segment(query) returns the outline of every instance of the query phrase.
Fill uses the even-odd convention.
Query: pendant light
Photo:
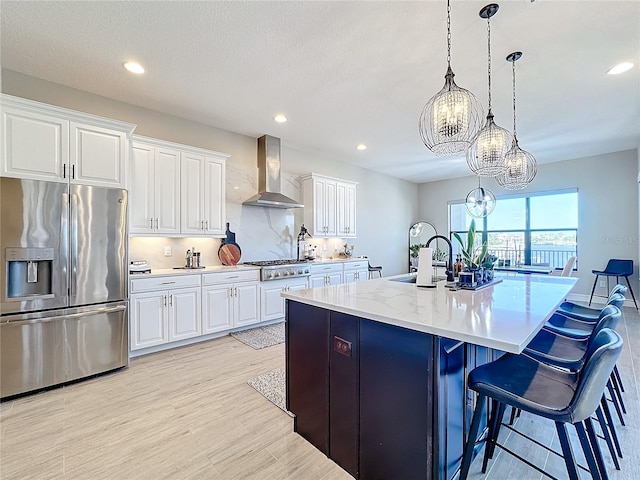
[[[496,177],[505,172],[504,157],[511,144],[511,134],[505,129],[495,124],[492,111],[491,96],[491,52],[490,19],[499,9],[498,4],[489,4],[479,12],[480,18],[487,18],[488,56],[488,112],[485,124],[477,134],[466,154],[468,166],[477,176]]]
[[[505,156],[505,172],[496,178],[498,184],[508,190],[521,190],[531,183],[537,172],[537,163],[535,157],[530,153],[520,148],[518,144],[516,129],[516,81],[515,62],[522,56],[522,52],[513,52],[506,57],[507,61],[512,62],[513,109],[513,137],[512,146]]]
[[[450,0],[447,0],[447,68],[444,87],[428,101],[422,111],[419,121],[419,130],[422,140],[429,150],[439,156],[450,156],[463,153],[467,150],[480,127],[483,114],[482,105],[474,95],[469,91],[456,85],[451,67],[451,15]]]
[[[481,218],[488,216],[494,209],[496,205],[496,199],[494,194],[489,190],[482,187],[480,183],[480,178],[478,175],[478,187],[470,191],[467,196],[465,202],[465,206],[468,212],[472,217]]]

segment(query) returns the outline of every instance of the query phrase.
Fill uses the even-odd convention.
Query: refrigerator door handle
[[[68,265],[69,258],[68,257],[69,239],[68,235],[69,227],[69,193],[62,193],[62,210],[60,230],[60,235],[59,252],[61,261],[60,263],[62,268],[65,281],[65,295],[68,295],[69,290]]]
[[[34,324],[77,318],[89,316],[87,315],[108,314],[126,310],[127,306],[125,305],[121,305],[102,309],[97,309],[90,312],[84,311],[75,313],[28,319],[24,320],[19,318],[14,319],[10,319],[0,324],[21,325]]]
[[[72,194],[70,200],[70,215],[71,255],[71,266],[70,264],[71,271],[70,288],[69,292],[71,297],[75,296],[77,292],[77,281],[78,259],[78,195]]]

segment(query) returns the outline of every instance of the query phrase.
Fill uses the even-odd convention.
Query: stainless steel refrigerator
[[[12,396],[119,368],[128,365],[127,238],[127,190],[8,178],[0,179],[0,398]]]

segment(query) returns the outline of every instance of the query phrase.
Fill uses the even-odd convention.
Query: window
[[[567,191],[532,194],[525,196],[512,196],[498,197],[495,209],[487,218],[476,219],[476,230],[481,233],[483,241],[487,242],[489,253],[496,256],[498,265],[516,265],[520,264],[549,266],[553,268],[563,268],[569,257],[577,255],[578,215],[578,190]],[[466,210],[464,203],[450,203],[450,232],[457,232],[464,237],[472,219]],[[454,240],[454,253],[460,249]],[[578,270],[576,262],[573,270]]]

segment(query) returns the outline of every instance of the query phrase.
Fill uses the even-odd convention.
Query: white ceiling
[[[220,2],[206,1],[50,2],[1,0],[1,67],[115,99],[255,137],[267,133],[282,138],[284,144],[414,182],[425,182],[470,174],[464,158],[437,158],[422,143],[416,126],[425,102],[443,86],[446,67],[446,1],[361,1]],[[640,1],[557,1],[503,0],[498,13],[491,19],[493,106],[496,123],[511,130],[511,66],[504,57],[517,49],[525,54],[517,63],[518,133],[520,144],[542,163],[637,148],[640,142]],[[487,109],[487,23],[477,15],[487,1],[455,1],[452,5],[452,65],[459,85],[475,93]],[[128,58],[140,61],[148,71],[143,77],[132,76],[121,67]],[[625,75],[609,76],[604,73],[620,61],[633,61],[637,66]],[[290,120],[285,124],[276,124],[272,117],[284,112]],[[359,142],[369,145],[364,152],[354,149]]]

